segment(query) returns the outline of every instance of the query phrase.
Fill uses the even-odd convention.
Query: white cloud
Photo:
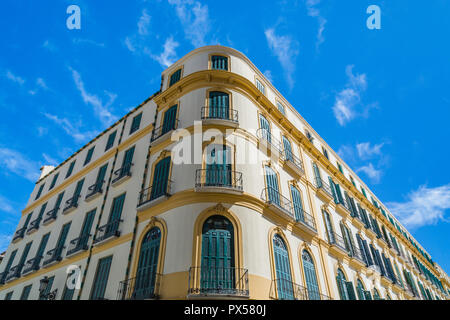
[[[295,59],[298,54],[298,43],[289,36],[279,36],[275,34],[274,27],[269,29],[265,30],[265,34],[267,42],[269,47],[272,51],[277,57],[284,71],[288,84],[291,89],[293,88],[294,82],[292,75],[295,70]]]
[[[175,6],[176,13],[183,27],[185,34],[186,38],[191,42],[194,47],[204,46],[206,42],[205,39],[210,29],[211,24],[209,19],[208,6],[206,5],[202,5],[200,2],[191,0],[168,0],[169,4]]]
[[[381,170],[375,168],[372,163],[367,164],[369,165],[363,166],[361,167],[356,170],[357,174],[359,172],[364,172],[369,178],[373,183],[379,183],[381,178],[382,172]]]
[[[355,154],[354,150],[352,146],[344,145],[343,145],[338,149],[337,153],[343,160],[347,162],[352,161],[355,159]]]
[[[359,116],[367,116],[367,109],[361,112],[357,110],[356,106],[361,102],[361,93],[365,91],[367,87],[367,82],[365,74],[359,74],[355,75],[352,73],[353,65],[348,65],[346,68],[346,72],[348,79],[348,81],[345,88],[338,93],[335,98],[335,103],[332,109],[337,120],[340,125],[343,126],[355,118]]]
[[[433,225],[441,221],[449,222],[445,215],[446,211],[450,208],[450,183],[439,187],[429,188],[425,185],[420,186],[418,189],[409,193],[405,202],[391,202],[387,203],[388,209],[408,228],[418,228],[427,225]]]
[[[133,44],[131,39],[129,38],[131,37],[126,37],[124,42],[129,51],[134,52],[132,53],[136,52],[136,48],[134,44]]]
[[[179,43],[173,40],[173,37],[169,37],[165,42],[164,45],[164,49],[162,53],[158,55],[155,55],[150,52],[147,48],[145,48],[145,52],[152,58],[158,62],[159,62],[161,66],[165,67],[169,67],[171,65],[175,62],[177,58],[175,50],[179,45]]]
[[[81,78],[80,74],[75,70],[69,67],[72,72],[73,79],[82,97],[83,101],[87,104],[92,105],[95,113],[104,126],[109,126],[117,121],[118,117],[112,114],[108,109],[113,103],[117,96],[116,94],[105,91],[105,93],[109,98],[109,100],[105,105],[102,101],[98,96],[91,94],[86,91],[84,83]]]
[[[12,235],[0,234],[0,253],[7,250],[5,249],[9,248],[8,247],[12,239]]]
[[[320,44],[324,42],[323,32],[324,32],[327,21],[320,13],[320,11],[316,7],[320,2],[320,0],[306,0],[307,15],[313,17],[317,18],[317,19],[319,23],[319,27],[317,35],[316,50],[320,45]]]
[[[8,79],[20,85],[23,85],[25,82],[25,80],[19,76],[15,75],[10,71],[8,70],[5,75]]]
[[[54,52],[58,50],[56,46],[48,40],[47,40],[43,43],[42,47],[52,52]]]
[[[382,143],[371,146],[370,142],[363,142],[365,143],[360,143],[356,145],[356,147],[359,157],[364,160],[368,159],[374,156],[382,156],[381,149],[384,145],[384,143]]]
[[[65,118],[59,118],[58,116],[47,113],[43,113],[45,117],[53,121],[78,143],[82,143],[90,140],[94,138],[99,133],[96,131],[80,132],[79,125]]]
[[[11,172],[32,182],[36,182],[39,177],[39,164],[35,162],[28,159],[18,151],[7,148],[0,148],[0,166],[4,172],[3,173]]]
[[[46,83],[43,78],[37,78],[36,83],[37,85],[43,89],[47,90],[48,88],[47,84]]]
[[[146,9],[145,8],[142,12],[141,18],[140,16],[137,26],[138,24],[138,33],[141,35],[147,35],[151,17],[148,14]]]
[[[0,195],[0,211],[2,211],[8,213],[12,213],[12,214],[16,213],[16,210],[15,210],[13,205],[9,200],[4,197]]]
[[[47,134],[48,130],[48,128],[44,127],[37,127],[38,135],[40,137],[41,137],[46,134]]]
[[[269,70],[267,70],[263,73],[266,78],[272,83],[273,83],[273,79],[272,72]]]
[[[42,155],[46,162],[45,164],[47,165],[51,165],[56,166],[59,164],[59,161],[58,161],[45,153],[42,154]]]

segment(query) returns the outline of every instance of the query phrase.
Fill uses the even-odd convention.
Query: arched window
[[[293,282],[292,281],[290,265],[289,256],[286,245],[282,238],[277,234],[273,238],[273,244],[275,265],[276,277],[276,283],[277,287],[278,299],[294,300]]]
[[[168,185],[170,166],[171,160],[170,156],[159,161],[156,165],[154,170],[153,177],[152,187],[150,199],[151,200],[158,198],[168,193]]]
[[[366,294],[362,283],[358,278],[357,283],[357,291],[358,299],[361,300],[371,300],[366,298]]]
[[[133,295],[133,299],[145,299],[153,297],[157,272],[158,261],[161,238],[161,230],[157,227],[152,227],[145,235],[142,241],[140,250],[138,266],[135,283],[135,287]]]
[[[202,293],[219,293],[223,294],[227,292],[233,293],[235,288],[235,283],[234,238],[234,232],[232,223],[226,218],[220,215],[215,215],[208,218],[205,222],[202,229],[201,273],[200,278]]]
[[[231,150],[229,146],[225,145],[211,144],[206,147],[206,175],[205,180],[206,186],[231,186],[232,180]]]
[[[320,294],[315,270],[315,266],[311,256],[305,249],[302,254],[303,265],[306,282],[306,284],[308,295],[308,300],[320,300]]]
[[[351,281],[347,281],[344,274],[340,268],[339,268],[337,272],[337,277],[336,277],[339,293],[341,300],[356,300],[356,298],[353,285]]]
[[[217,91],[213,91],[209,93],[209,118],[220,119],[229,119],[230,117],[229,104],[229,95],[226,93]]]
[[[280,196],[278,183],[278,179],[277,175],[274,170],[270,167],[269,166],[265,166],[265,172],[267,191],[268,200],[273,203],[274,203],[279,206],[280,206]]]

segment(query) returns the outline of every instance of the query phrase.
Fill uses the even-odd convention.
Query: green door
[[[207,219],[203,226],[202,233],[202,243],[200,285],[202,293],[233,293],[235,288],[234,250],[234,240],[233,228],[231,222],[223,216],[215,215]]]
[[[112,207],[108,222],[108,224],[105,231],[105,237],[111,236],[111,235],[115,234],[118,229],[122,212],[124,203],[125,195],[127,194],[122,194],[122,195],[115,198],[114,198]]]
[[[57,245],[54,255],[54,257],[58,258],[61,257],[62,252],[64,248],[64,247],[67,237],[70,227],[71,223],[69,222],[63,226]]]
[[[209,145],[207,148],[206,171],[206,180],[205,182],[207,186],[231,186],[232,179],[231,160],[231,152],[229,147],[225,145]]]
[[[122,165],[121,177],[129,174],[132,163],[135,147],[133,146],[132,148],[128,149],[125,153]]]
[[[86,248],[87,250],[87,245],[89,238],[94,218],[96,213],[96,209],[92,210],[86,214],[85,220],[84,220],[80,235],[78,242],[78,247],[83,249]]]
[[[283,240],[279,235],[275,235],[273,239],[274,256],[275,262],[277,291],[278,295],[278,299],[285,300],[294,300],[294,292],[291,274],[290,267],[289,257],[286,246]]]
[[[91,293],[90,300],[99,300],[104,299],[105,292],[108,281],[109,273],[112,260],[112,256],[110,256],[99,260],[95,277]]]
[[[95,191],[100,191],[103,185],[105,177],[108,164],[106,164],[100,168],[97,176],[96,181]]]
[[[178,105],[174,105],[171,107],[165,112],[164,117],[162,130],[161,135],[162,135],[174,129],[175,129],[176,120],[177,110]]]
[[[302,205],[301,197],[300,192],[295,186],[291,185],[291,192],[294,210],[296,221],[303,221],[304,223],[304,215]]]
[[[267,194],[269,202],[274,203],[278,206],[280,206],[280,195],[279,191],[277,175],[276,174],[270,167],[266,166],[265,168],[265,172],[267,189]]]
[[[311,300],[320,300],[319,286],[318,285],[315,269],[314,263],[310,254],[305,250],[304,249],[302,256],[304,271],[305,276],[308,295],[308,299]]]
[[[224,119],[229,119],[229,96],[228,94],[223,92],[214,91],[209,93],[209,118]]]
[[[145,299],[153,297],[156,279],[158,260],[161,237],[161,232],[158,227],[154,227],[145,235],[141,245],[138,267],[133,295],[132,299]]]
[[[166,157],[158,162],[155,167],[153,180],[150,200],[152,200],[167,194],[167,190],[169,174],[170,165],[171,157]]]

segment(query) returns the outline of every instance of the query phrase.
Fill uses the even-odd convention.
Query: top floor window
[[[171,86],[177,82],[181,79],[181,70],[182,72],[181,68],[180,68],[171,75],[170,78],[169,86]]]
[[[280,112],[284,115],[285,115],[285,109],[284,105],[277,101],[277,107]]]
[[[39,188],[38,193],[36,195],[35,200],[36,200],[40,197],[44,187],[45,183],[43,183]]]
[[[88,164],[92,158],[92,156],[94,152],[95,146],[93,147],[90,149],[89,149],[85,160],[84,165]]]
[[[323,147],[322,146],[322,150],[325,157],[329,160],[329,158],[327,150]]]
[[[211,58],[211,69],[218,70],[228,70],[228,58],[224,56],[218,55],[213,55]]]
[[[130,134],[131,134],[138,130],[140,126],[142,115],[142,113],[140,113],[133,118],[132,123],[130,129]]]
[[[262,83],[262,82],[257,79],[256,80],[256,86],[258,90],[264,94],[265,94],[265,87]]]
[[[117,130],[113,132],[109,135],[108,140],[106,145],[105,150],[106,151],[111,148],[114,144],[115,139],[117,132]]]
[[[67,178],[72,174],[75,163],[76,160],[74,160],[70,165],[66,174],[65,178]]]

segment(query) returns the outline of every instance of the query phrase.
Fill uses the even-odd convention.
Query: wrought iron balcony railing
[[[88,192],[85,198],[86,199],[87,199],[99,193],[100,195],[103,191],[102,188],[105,181],[106,180],[102,180],[102,181],[96,183],[88,187]]]
[[[152,132],[151,141],[152,142],[157,140],[164,135],[178,128],[179,122],[178,118],[177,121],[176,119],[173,124],[174,125],[168,126],[164,124],[157,128]]]
[[[315,186],[316,188],[321,190],[325,191],[326,194],[331,198],[333,198],[333,196],[331,188],[329,184],[322,179],[318,177],[316,177],[314,178]]]
[[[191,267],[189,270],[188,291],[188,295],[211,296],[237,296],[245,298],[249,297],[248,269],[229,267],[228,268],[222,267]]]
[[[121,233],[119,229],[120,223],[124,221],[121,219],[115,219],[102,226],[99,227],[97,231],[98,232],[94,240],[94,244],[96,244],[103,241],[113,237],[120,237]]]
[[[168,197],[170,196],[170,192],[173,181],[169,180],[168,179],[167,184],[165,188],[162,182],[159,184],[145,189],[140,192],[138,202],[138,207],[139,207],[152,201],[165,196]]]
[[[291,163],[297,168],[297,170],[303,173],[304,173],[304,168],[302,160],[301,160],[292,153],[292,151],[288,151],[284,150],[284,151],[282,154],[282,160],[286,162]]]
[[[65,247],[66,246],[58,246],[54,248],[48,251],[47,250],[46,256],[43,262],[43,266],[45,266],[49,264],[54,262],[58,262],[62,260],[62,252]]]
[[[17,230],[14,235],[12,242],[14,242],[20,239],[23,239],[26,231],[27,230],[27,226],[26,226],[24,227],[23,227]]]
[[[336,246],[345,251],[348,253],[348,250],[344,240],[342,236],[341,236],[335,232],[333,232],[329,231],[328,233],[327,231],[328,239],[330,244]]]
[[[143,273],[137,277],[126,280],[119,283],[119,287],[117,296],[117,300],[134,300],[159,299],[159,293],[162,275],[157,273]]]
[[[67,255],[71,255],[77,252],[82,251],[88,250],[88,246],[89,238],[91,237],[90,233],[89,235],[85,235],[74,239],[70,241],[67,251]]]
[[[66,201],[66,205],[63,210],[63,213],[69,211],[70,209],[77,208],[78,206],[78,200],[80,196],[81,195],[79,195],[71,198]]]
[[[256,135],[259,140],[267,144],[267,147],[271,150],[269,151],[281,154],[282,154],[282,145],[280,141],[273,136],[271,132],[266,129],[262,128],[261,128],[256,131]]]
[[[51,223],[49,222],[56,220],[57,216],[57,213],[59,209],[59,207],[57,207],[49,211],[45,214],[45,219],[44,217],[43,224]]]
[[[42,217],[39,217],[37,218],[31,222],[28,228],[27,233],[29,233],[31,232],[39,229],[40,223],[42,219]]]
[[[333,300],[326,295],[322,294],[316,289],[309,289],[305,287],[295,283],[288,279],[279,278],[272,281],[271,286],[270,293],[270,297],[274,299],[283,300]]]
[[[295,209],[295,205],[294,208],[294,212],[296,217],[296,221],[300,223],[302,223],[311,228],[317,231],[317,229],[314,217],[303,209],[301,208]]]
[[[37,256],[27,261],[23,269],[22,275],[23,274],[28,273],[34,271],[36,271],[40,269],[40,263],[43,257],[42,255],[38,256]]]
[[[22,270],[24,266],[24,264],[20,264],[11,268],[6,276],[5,280],[6,282],[11,280],[14,279],[19,278],[21,275]]]
[[[227,188],[239,190],[243,190],[243,185],[242,172],[232,171],[234,170],[218,169],[196,169],[195,188],[212,187]]]
[[[238,123],[238,111],[233,109],[232,111],[229,107],[216,107],[208,106],[206,107],[202,107],[201,112],[201,119],[203,120],[212,119],[225,120],[233,122]]]
[[[363,250],[358,247],[354,247],[352,257],[356,258],[357,259],[367,265],[367,263]]]
[[[274,188],[270,187],[268,187],[263,189],[261,194],[261,198],[265,203],[269,205],[273,205],[294,220],[295,220],[295,217],[293,211],[293,207],[290,199],[287,198],[280,194],[278,190]]]
[[[133,165],[133,163],[128,163],[130,164],[127,164],[115,171],[114,174],[115,178],[112,181],[112,183],[115,183],[125,177],[131,177],[132,173],[131,172],[131,168]]]

